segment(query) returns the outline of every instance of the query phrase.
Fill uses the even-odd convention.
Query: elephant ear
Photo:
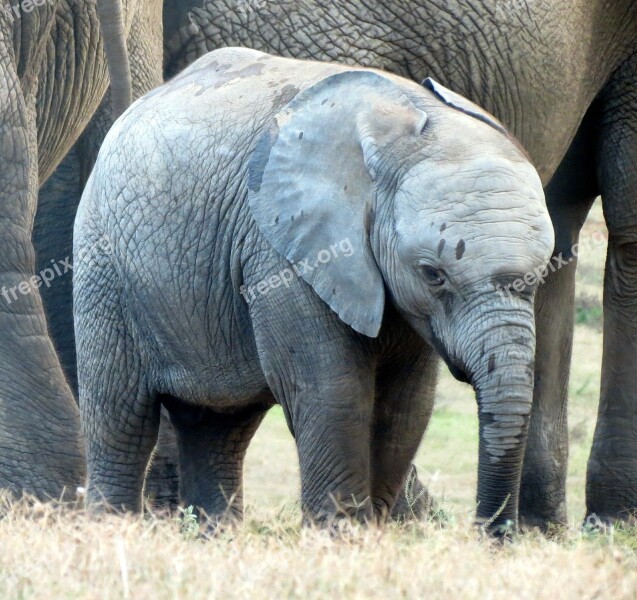
[[[431,91],[441,100],[447,105],[452,107],[487,124],[501,133],[509,137],[509,133],[506,127],[498,120],[489,113],[478,106],[466,98],[446,88],[431,78],[427,78],[422,82],[422,86]]]
[[[420,136],[427,116],[414,106],[395,84],[378,74],[360,70],[332,75],[300,93],[280,112],[258,142],[249,165],[249,207],[258,227],[273,247],[289,261],[298,264],[300,275],[342,320],[358,332],[371,337],[377,337],[381,325],[385,298],[383,279],[371,249],[368,232],[374,217],[375,183],[379,165],[387,164],[382,159],[393,145],[406,136]]]

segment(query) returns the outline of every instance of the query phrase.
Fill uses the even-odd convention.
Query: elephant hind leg
[[[74,314],[76,334],[80,413],[86,439],[88,480],[86,504],[90,510],[112,509],[139,512],[142,508],[142,493],[145,475],[158,435],[160,416],[160,405],[149,383],[136,342],[129,329],[119,296],[120,285],[110,261],[110,249],[102,238],[90,233],[77,242],[75,257],[83,256],[76,261],[74,273]]]
[[[243,515],[243,464],[248,445],[272,402],[265,399],[255,399],[255,404],[233,412],[217,412],[211,408],[190,405],[172,396],[162,396],[161,401],[168,410],[175,433],[178,451],[180,497],[184,506],[191,506],[214,523],[241,519]]]

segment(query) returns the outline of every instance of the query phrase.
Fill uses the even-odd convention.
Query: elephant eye
[[[427,284],[433,287],[438,287],[444,285],[446,279],[444,271],[436,268],[429,265],[422,265],[422,271]]]

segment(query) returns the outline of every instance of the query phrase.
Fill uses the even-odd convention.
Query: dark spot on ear
[[[334,107],[335,105],[335,103],[333,103],[332,102],[331,107]]]
[[[324,99],[321,103],[321,105],[323,105],[327,103],[328,101],[328,99]]]
[[[437,253],[438,257],[440,258],[446,243],[446,241],[447,240],[443,239],[439,242]]]
[[[347,191],[348,190],[348,186],[346,184],[343,189],[345,190],[343,191]]]
[[[303,138],[304,132],[300,132],[298,138],[300,140],[304,139]]]
[[[279,216],[276,216],[274,221],[275,225],[279,223]]]
[[[465,250],[465,244],[464,240],[461,239],[458,243],[456,247],[456,259],[460,260],[464,254]]]
[[[293,213],[290,217],[290,221],[293,222],[294,220],[294,215]]]
[[[445,231],[447,226],[445,222],[440,228],[440,233],[444,232]]]
[[[495,370],[496,362],[495,354],[493,353],[489,356],[488,363],[488,372],[489,374],[493,372]]]

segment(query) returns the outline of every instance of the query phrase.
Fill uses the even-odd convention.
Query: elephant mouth
[[[471,384],[471,380],[465,372],[465,371],[459,368],[454,364],[447,358],[443,356],[443,359],[447,365],[451,373],[455,379],[463,383]]]
[[[451,358],[441,341],[432,332],[431,337],[431,342],[434,348],[446,364],[453,377],[457,380],[463,383],[471,384],[471,379],[466,373],[464,365],[459,364]]]

